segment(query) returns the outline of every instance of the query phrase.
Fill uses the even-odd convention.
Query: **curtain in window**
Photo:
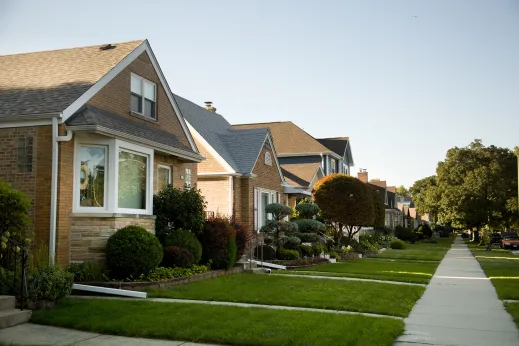
[[[141,209],[146,209],[147,185],[147,156],[145,156],[121,150],[119,154],[118,193],[118,208]]]

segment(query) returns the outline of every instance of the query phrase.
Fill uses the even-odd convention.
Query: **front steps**
[[[0,329],[6,328],[25,323],[29,321],[32,312],[29,310],[22,310],[15,308],[16,300],[14,296],[0,296]]]

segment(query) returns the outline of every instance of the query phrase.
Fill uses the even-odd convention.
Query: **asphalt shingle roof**
[[[330,152],[330,149],[329,149],[320,143],[313,137],[302,129],[290,121],[285,122],[277,122],[263,123],[245,124],[233,125],[233,129],[246,129],[269,128],[273,138],[274,144],[278,155],[287,154],[310,153],[319,153]]]
[[[349,139],[348,137],[339,137],[335,138],[327,138],[317,139],[322,145],[326,146],[326,147],[342,157],[345,153],[346,147],[348,143]]]
[[[66,122],[67,126],[88,126],[105,128],[133,135],[143,139],[150,140],[173,148],[180,149],[193,154],[197,154],[189,147],[181,143],[179,139],[174,135],[168,132],[142,124],[112,113],[107,112],[98,108],[91,106],[85,106],[69,118]]]
[[[34,115],[60,112],[64,110],[143,42],[143,40],[112,44],[115,48],[104,50],[100,49],[101,45],[86,47],[56,50],[22,54],[0,56],[0,117]]]
[[[281,169],[285,179],[289,184],[293,186],[297,186],[308,187],[320,167],[320,162],[313,163],[308,163],[286,164],[281,164]]]
[[[182,115],[186,120],[218,153],[237,173],[251,173],[257,158],[264,144],[266,138],[269,132],[268,128],[246,129],[234,129],[223,116],[215,112],[210,111],[192,102],[177,95],[173,95]]]

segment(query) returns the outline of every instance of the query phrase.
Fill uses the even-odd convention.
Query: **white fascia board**
[[[144,40],[140,45],[124,58],[114,67],[91,87],[62,112],[63,123],[76,112],[94,96],[114,78],[120,73],[145,51],[147,53],[154,68],[173,108],[184,132],[187,137],[193,151],[197,153],[199,152],[189,131],[177,105],[173,97],[173,95],[150,46],[148,40]]]
[[[195,139],[209,152],[224,169],[227,173],[236,173],[236,172],[218,152],[204,139],[202,135],[195,130],[193,126],[186,121],[186,122],[188,129]]]
[[[344,154],[347,154],[349,158],[349,166],[352,167],[354,166],[354,162],[352,154],[350,140],[348,140],[346,148],[346,153]]]
[[[281,157],[293,157],[312,156],[319,156],[326,155],[331,156],[337,159],[342,159],[342,157],[336,153],[331,151],[327,151],[329,152],[312,152],[292,153],[281,153],[276,156]]]
[[[9,128],[26,127],[39,126],[52,125],[52,119],[47,118],[45,119],[23,120],[23,119],[16,121],[10,121],[6,122],[0,121],[0,128]]]

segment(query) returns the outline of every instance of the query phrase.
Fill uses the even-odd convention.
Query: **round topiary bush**
[[[306,219],[310,219],[315,215],[319,214],[320,209],[317,204],[311,203],[300,203],[295,206],[295,208],[299,216],[300,217]]]
[[[257,246],[255,249],[254,256],[259,259],[264,258],[262,259],[268,261],[271,260],[275,260],[276,258],[276,250],[271,246],[267,245],[263,245],[261,246]]]
[[[195,263],[199,263],[202,256],[202,246],[200,242],[192,232],[187,230],[181,229],[176,229],[165,237],[163,243],[163,247],[178,247],[183,248],[190,252],[192,256]]]
[[[279,259],[284,260],[296,260],[300,258],[300,255],[298,251],[297,250],[287,249],[281,248],[279,251]]]
[[[390,245],[391,249],[405,249],[407,245],[404,241],[400,240],[393,240]]]
[[[287,249],[297,249],[301,242],[301,241],[299,238],[290,236],[291,237],[284,237],[283,240],[283,247]]]
[[[161,261],[163,256],[163,249],[158,239],[151,233],[139,226],[128,226],[120,229],[108,239],[106,250],[106,255],[107,265],[110,270],[112,277],[122,279],[132,277],[137,277],[157,267]]]
[[[307,257],[312,257],[314,254],[314,250],[312,247],[312,246],[301,244],[298,247],[302,255],[302,256]]]
[[[323,234],[326,230],[326,225],[318,221],[311,219],[295,219],[297,220],[292,220],[292,222],[297,224],[298,226],[298,231],[302,233],[317,233],[322,232]]]
[[[195,262],[193,256],[189,250],[187,249],[176,246],[168,246],[164,248],[164,252],[162,264],[165,267],[180,267],[184,268],[187,267],[191,267]]]

